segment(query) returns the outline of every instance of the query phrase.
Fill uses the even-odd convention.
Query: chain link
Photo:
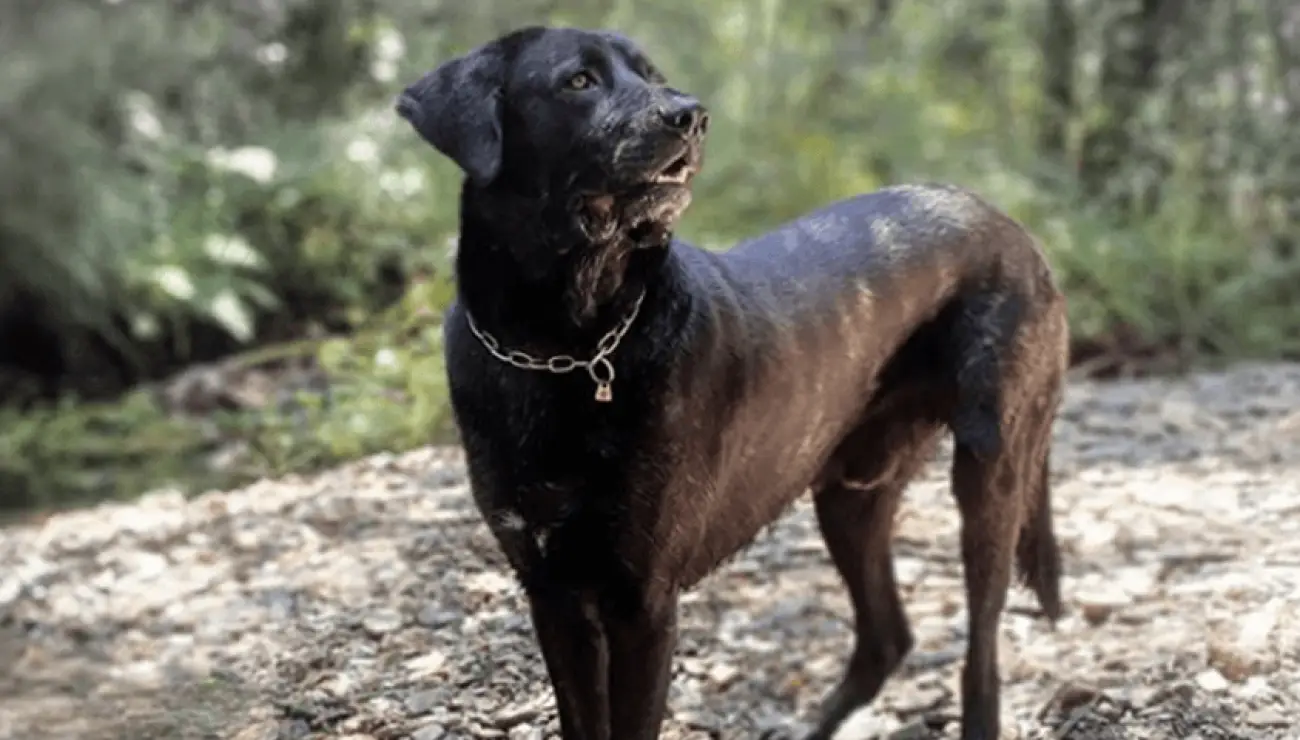
[[[645,296],[644,289],[638,296],[631,309],[614,328],[602,335],[591,358],[584,360],[565,354],[556,355],[543,359],[519,350],[503,351],[497,338],[477,326],[471,314],[466,313],[470,330],[494,358],[519,369],[564,374],[580,369],[585,370],[597,387],[595,399],[602,402],[612,400],[611,386],[615,378],[615,369],[608,358],[616,350],[636,319]]]

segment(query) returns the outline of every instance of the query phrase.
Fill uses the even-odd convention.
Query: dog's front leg
[[[607,607],[604,622],[610,656],[609,675],[611,724],[615,740],[657,740],[666,710],[668,689],[671,681],[671,660],[676,641],[676,623],[677,600],[675,594],[665,593],[657,597],[646,600],[630,613],[612,613]]]
[[[622,736],[611,733],[609,685],[610,654],[597,603],[589,593],[553,586],[540,586],[527,590],[534,627],[556,698],[563,740],[613,740]]]

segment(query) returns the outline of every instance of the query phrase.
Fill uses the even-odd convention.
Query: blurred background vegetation
[[[455,230],[457,173],[396,120],[389,105],[398,88],[434,64],[525,22],[615,27],[640,40],[677,84],[707,101],[714,119],[706,169],[681,236],[719,249],[830,200],[898,181],[945,179],[977,189],[1034,229],[1045,242],[1070,298],[1079,371],[1094,374],[1175,371],[1194,363],[1300,355],[1300,10],[1289,0],[970,0],[965,3],[825,0],[240,0],[206,4],[190,0],[10,0],[0,8],[0,491],[0,506],[31,510],[176,486],[190,490],[316,467],[375,451],[407,449],[448,435],[437,321],[449,296],[448,261]]]

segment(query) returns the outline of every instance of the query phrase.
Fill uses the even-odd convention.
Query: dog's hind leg
[[[1023,482],[1015,453],[1019,453],[1013,439],[992,459],[983,458],[959,439],[955,445],[952,471],[953,489],[961,514],[961,553],[964,569],[968,615],[968,645],[962,677],[962,740],[997,740],[1000,724],[1000,681],[997,644],[1000,621],[1011,580],[1014,553],[1021,514],[1021,493]]]
[[[961,552],[964,568],[968,614],[968,647],[962,677],[962,740],[996,740],[1000,730],[1000,682],[997,645],[1000,622],[1016,561],[1050,618],[1060,614],[1059,555],[1051,527],[1049,501],[1045,490],[1055,389],[1030,389],[1023,385],[1008,397],[1016,402],[1015,411],[987,419],[986,424],[1000,426],[1001,442],[993,456],[984,455],[980,445],[970,445],[960,434],[956,434],[952,471],[953,492],[961,514]]]
[[[1012,575],[1022,519],[1025,512],[1026,478],[1034,447],[1027,443],[1021,411],[1028,404],[1023,379],[1015,376],[1020,367],[1012,357],[1012,346],[1022,318],[1022,303],[999,296],[984,296],[971,302],[959,321],[954,332],[957,397],[950,424],[955,440],[950,480],[961,518],[960,541],[968,615],[968,643],[961,681],[962,718],[961,740],[997,740],[1000,729],[1000,675],[998,663],[998,633]]]
[[[915,644],[895,581],[891,544],[895,514],[905,487],[929,459],[940,425],[924,417],[900,415],[895,420],[874,420],[850,435],[838,450],[824,486],[815,493],[815,509],[819,525],[830,555],[847,588],[854,612],[855,647],[840,682],[823,703],[814,731],[805,740],[829,740],[852,713],[870,703]]]

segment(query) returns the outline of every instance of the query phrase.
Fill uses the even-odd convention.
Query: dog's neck
[[[461,190],[460,245],[456,258],[457,297],[479,327],[496,337],[504,349],[589,355],[602,335],[623,319],[662,273],[669,239],[664,235],[656,236],[654,245],[636,244],[623,229],[613,229],[595,241],[569,205],[512,193],[477,189],[467,185]]]

